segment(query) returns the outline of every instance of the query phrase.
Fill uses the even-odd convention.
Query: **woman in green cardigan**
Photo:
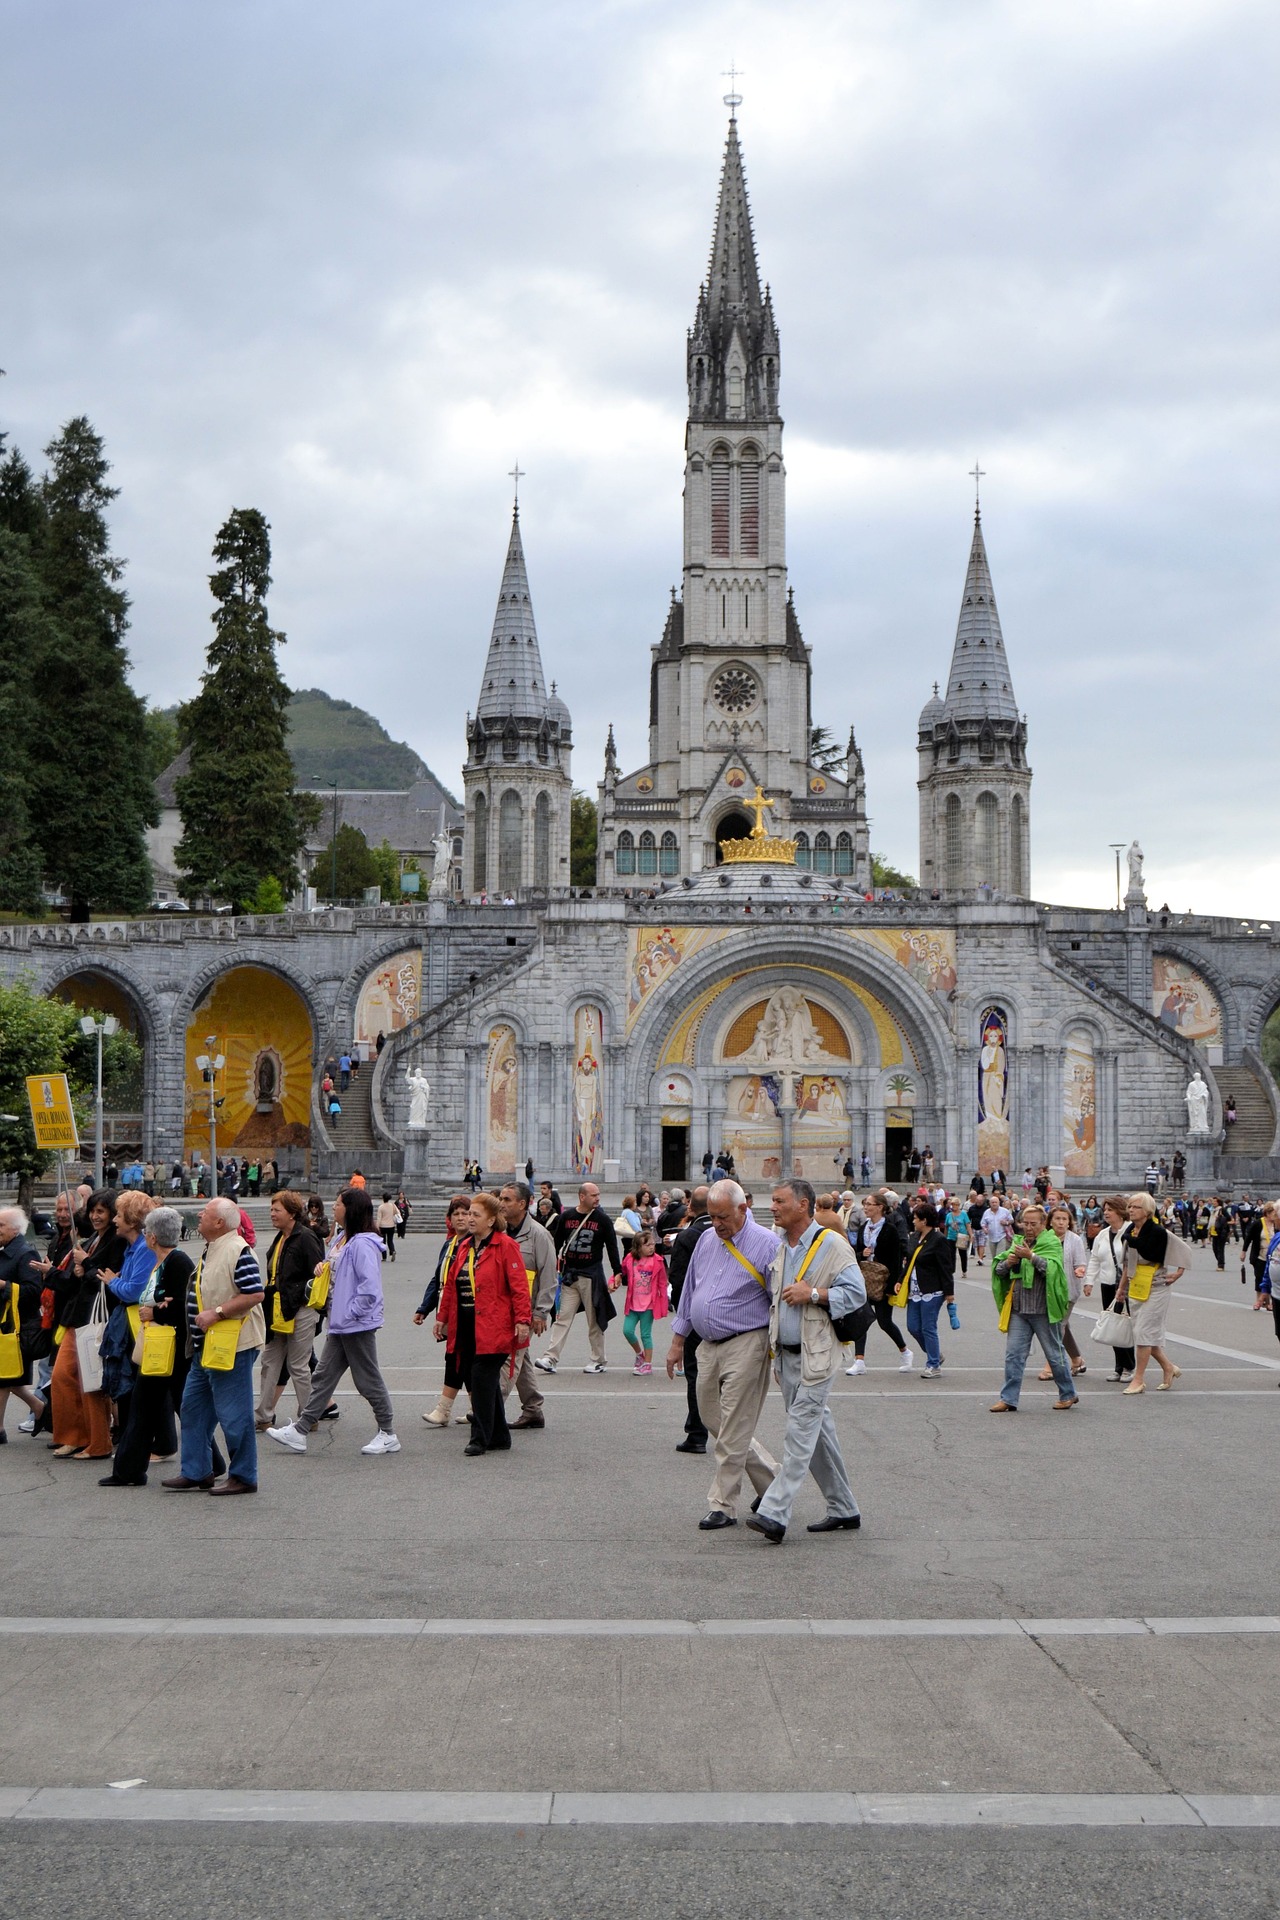
[[[1070,1410],[1079,1403],[1059,1329],[1070,1313],[1070,1294],[1063,1261],[1063,1242],[1048,1229],[1045,1211],[1039,1207],[1023,1208],[1018,1233],[1007,1253],[993,1263],[992,1286],[997,1305],[1001,1308],[1001,1323],[1008,1327],[1005,1378],[1000,1397],[989,1410],[998,1413],[1016,1412],[1033,1335],[1039,1342],[1059,1391],[1053,1410]]]

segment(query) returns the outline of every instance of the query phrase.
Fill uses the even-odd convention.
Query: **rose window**
[[[744,713],[756,704],[758,696],[758,687],[754,675],[745,668],[735,666],[724,669],[718,676],[713,684],[712,695],[715,703],[722,711],[733,714]]]

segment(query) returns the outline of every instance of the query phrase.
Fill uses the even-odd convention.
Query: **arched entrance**
[[[748,837],[752,830],[751,823],[744,813],[735,810],[726,815],[719,823],[716,829],[716,865],[723,864],[723,845],[726,840],[742,839]]]
[[[283,1169],[308,1167],[311,1142],[310,1118],[314,1060],[314,1036],[310,1013],[300,993],[286,979],[264,967],[237,966],[218,976],[187,1022],[185,1047],[184,1152],[189,1162],[195,1154],[207,1165],[211,1149],[210,1084],[196,1058],[221,1053],[225,1063],[213,1084],[215,1145],[219,1159],[232,1155],[251,1162],[274,1157]]]
[[[152,1153],[147,1094],[146,1026],[139,1004],[119,980],[103,970],[88,968],[64,978],[49,991],[48,998],[73,1006],[81,1017],[92,1016],[99,1025],[108,1018],[116,1023],[116,1032],[103,1038],[103,1167],[117,1166]],[[78,1036],[71,1064],[77,1078],[91,1087],[96,1084],[97,1040],[94,1034]],[[94,1162],[96,1119],[86,1127],[81,1149],[87,1161]]]

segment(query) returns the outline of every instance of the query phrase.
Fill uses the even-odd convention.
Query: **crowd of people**
[[[1206,1237],[1220,1253],[1234,1236],[1280,1339],[1280,1203],[1200,1202],[1147,1190],[1080,1201],[1054,1189],[1043,1168],[1021,1195],[976,1175],[964,1199],[926,1181],[906,1196],[890,1188],[820,1193],[800,1177],[780,1182],[770,1194],[771,1227],[756,1219],[752,1195],[727,1173],[686,1193],[638,1186],[612,1218],[589,1178],[567,1206],[552,1182],[515,1178],[453,1195],[435,1271],[414,1317],[444,1348],[444,1387],[423,1418],[429,1428],[468,1425],[467,1458],[511,1449],[513,1432],[547,1425],[542,1379],[557,1372],[576,1315],[586,1317],[589,1375],[606,1371],[606,1331],[620,1309],[635,1376],[652,1374],[655,1322],[671,1317],[666,1372],[686,1385],[682,1454],[716,1454],[704,1530],[734,1526],[744,1477],[756,1495],[747,1524],[775,1544],[785,1538],[796,1494],[811,1471],[828,1504],[814,1531],[855,1530],[861,1522],[827,1401],[836,1373],[865,1374],[868,1337],[878,1331],[923,1383],[941,1377],[943,1328],[959,1329],[955,1274],[990,1264],[992,1295],[1006,1339],[1004,1379],[992,1413],[1016,1413],[1033,1341],[1039,1344],[1057,1412],[1076,1409],[1086,1361],[1071,1328],[1075,1305],[1097,1291],[1117,1381],[1130,1396],[1144,1392],[1153,1363],[1167,1391],[1180,1375],[1163,1344],[1171,1291],[1188,1265],[1182,1242]],[[179,1460],[165,1488],[242,1495],[258,1486],[258,1435],[300,1454],[322,1420],[339,1417],[333,1395],[347,1372],[377,1423],[364,1454],[398,1453],[393,1407],[376,1351],[384,1314],[382,1272],[409,1220],[408,1197],[384,1188],[379,1203],[357,1172],[332,1205],[281,1186],[270,1196],[271,1239],[260,1267],[252,1221],[230,1194],[207,1200],[197,1222],[203,1250],[195,1262],[182,1250],[183,1216],[142,1185],[59,1194],[42,1253],[20,1208],[0,1208],[0,1445],[9,1394],[25,1402],[24,1432],[46,1435],[53,1459],[110,1462],[102,1487],[146,1486],[150,1466]],[[783,1455],[774,1461],[755,1434],[771,1377],[787,1411]],[[293,1418],[279,1420],[280,1401],[292,1391]]]

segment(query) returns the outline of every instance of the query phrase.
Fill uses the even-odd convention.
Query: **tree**
[[[362,831],[344,822],[339,828],[336,838],[336,872],[334,858],[334,839],[330,839],[311,869],[310,883],[322,897],[331,900],[348,900],[360,898],[366,888],[380,884],[379,869]]]
[[[919,883],[915,878],[891,865],[883,856],[872,853],[872,880],[875,887],[902,889],[915,889]]]
[[[826,773],[831,773],[842,767],[846,759],[847,749],[833,740],[829,728],[824,725],[814,725],[810,730],[809,760],[811,765]]]
[[[64,1071],[73,1041],[78,1036],[79,1010],[67,1003],[40,997],[27,981],[20,980],[11,986],[0,985],[0,1111],[17,1116],[16,1120],[0,1121],[0,1168],[18,1178],[19,1205],[29,1206],[32,1181],[53,1164],[54,1155],[36,1147],[25,1085],[27,1076]]]
[[[596,804],[584,793],[575,789],[571,798],[571,822],[570,883],[576,887],[594,887],[597,879],[597,851],[598,821]]]
[[[273,875],[268,875],[261,880],[252,899],[244,904],[246,912],[258,915],[269,915],[280,914],[285,911],[286,903],[283,891],[277,878]]]
[[[6,733],[0,759],[0,911],[37,915],[41,910],[42,859],[32,820],[37,755],[41,739],[41,719],[32,682],[32,662],[46,646],[48,623],[42,604],[40,584],[26,537],[0,525],[0,708]]]
[[[286,895],[294,890],[306,832],[319,819],[319,801],[295,789],[293,765],[288,752],[286,713],[290,696],[277,664],[276,649],[285,638],[269,626],[265,596],[270,584],[270,527],[259,510],[234,510],[220,530],[212,553],[219,568],[210,577],[215,631],[198,695],[179,710],[178,729],[190,748],[190,771],[175,783],[184,832],[175,852],[185,897],[213,896],[239,905],[254,898],[260,881],[273,875]]]
[[[32,814],[33,831],[42,852],[45,877],[68,895],[72,919],[85,920],[92,909],[130,913],[144,910],[152,895],[152,877],[143,834],[158,819],[146,741],[143,703],[127,682],[128,657],[123,645],[129,601],[119,586],[124,564],[110,554],[105,512],[117,492],[105,483],[109,468],[101,440],[84,417],[72,419],[46,450],[51,467],[40,485],[40,517],[31,541],[48,622],[31,670],[51,748],[40,764],[39,807]]]
[[[369,851],[376,870],[376,880],[368,883],[380,885],[383,900],[399,901],[401,893],[400,880],[401,869],[399,855],[385,837],[381,843]]]
[[[174,711],[148,707],[144,719],[151,775],[153,780],[158,779],[180,751],[181,741]]]

